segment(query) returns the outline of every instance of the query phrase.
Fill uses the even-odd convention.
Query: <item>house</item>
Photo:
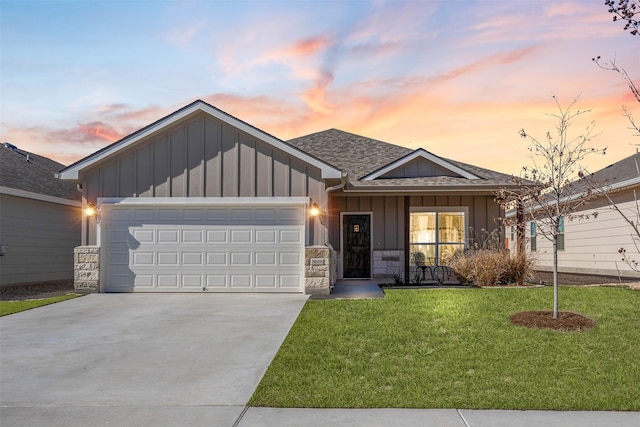
[[[74,263],[73,254],[74,248],[80,244],[81,228],[81,195],[75,184],[58,180],[54,175],[65,166],[42,156],[24,151],[9,143],[0,144],[0,286],[6,286],[39,282],[72,281],[74,276]]]
[[[613,209],[604,194],[608,194],[611,199],[629,218],[637,223],[639,214],[637,201],[638,191],[640,187],[640,155],[636,153],[577,181],[572,183],[572,194],[583,194],[590,190],[596,196],[581,208],[577,215],[589,215],[587,219],[562,220],[558,242],[558,272],[612,276],[619,277],[640,277],[640,274],[623,261],[618,249],[625,248],[636,261],[640,261],[638,256],[634,257],[633,253],[638,251],[633,239],[633,230],[620,214]],[[525,226],[525,249],[535,257],[537,268],[543,271],[553,271],[553,253],[552,242],[540,234],[536,221],[526,221]],[[511,249],[515,251],[516,228],[508,225],[506,232]],[[516,213],[509,211],[506,216],[512,216]]]
[[[423,149],[414,150],[333,129],[284,142],[202,101],[196,101],[62,170],[58,178],[82,185],[84,207],[95,209],[83,222],[82,246],[76,249],[78,259],[76,287],[91,291],[116,292],[194,291],[203,292],[291,292],[328,293],[335,279],[362,278],[394,274],[406,275],[413,267],[411,253],[421,252],[429,264],[443,263],[448,255],[470,243],[470,229],[502,229],[500,207],[494,200],[494,191],[512,184],[511,176],[439,157]]]

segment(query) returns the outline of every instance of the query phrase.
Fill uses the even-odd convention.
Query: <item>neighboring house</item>
[[[591,200],[575,214],[591,216],[587,219],[564,220],[560,228],[561,233],[558,240],[558,268],[559,272],[629,277],[640,277],[622,258],[618,250],[624,247],[633,259],[637,249],[632,238],[633,230],[620,214],[613,209],[603,194]],[[590,189],[596,194],[606,191],[619,208],[631,219],[637,223],[638,219],[638,207],[635,196],[640,196],[640,155],[636,153],[596,172],[591,175],[572,184],[572,192],[577,194]],[[552,243],[539,232],[535,221],[526,221],[525,226],[526,250],[535,257],[538,270],[551,271],[553,267],[553,254]],[[515,251],[516,226],[508,226],[506,232],[510,248]],[[507,217],[513,216],[514,212],[509,211]],[[597,216],[591,215],[597,211]]]
[[[0,144],[0,286],[42,282],[72,280],[74,276],[74,248],[80,244],[82,211],[81,210],[81,194],[75,184],[58,180],[54,175],[65,166],[47,158],[21,150],[10,143]]]
[[[429,264],[443,263],[454,251],[463,249],[470,241],[469,229],[502,229],[500,206],[494,200],[495,190],[513,185],[511,176],[436,156],[422,149],[414,150],[333,129],[284,142],[204,102],[197,101],[65,168],[58,177],[83,185],[83,206],[97,208],[98,214],[83,221],[83,245],[79,250],[100,260],[77,286],[96,291],[154,291],[293,292],[327,293],[336,278],[363,278],[408,272],[413,267],[411,253],[421,252]]]

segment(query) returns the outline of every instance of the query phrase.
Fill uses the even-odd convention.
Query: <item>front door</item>
[[[369,214],[348,214],[343,216],[343,278],[371,278],[371,239],[370,226],[371,218]]]

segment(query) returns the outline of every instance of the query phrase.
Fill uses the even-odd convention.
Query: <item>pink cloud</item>
[[[305,56],[314,54],[328,47],[332,42],[331,36],[323,35],[319,35],[300,40],[285,48],[280,51],[282,54],[290,56]]]

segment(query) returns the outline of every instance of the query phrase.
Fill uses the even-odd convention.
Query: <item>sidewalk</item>
[[[234,427],[295,427],[299,426],[312,427],[338,426],[361,427],[407,427],[411,426],[432,427],[586,427],[603,427],[640,426],[640,412],[583,412],[486,410],[426,409],[308,409],[262,408],[249,407],[235,423]]]

